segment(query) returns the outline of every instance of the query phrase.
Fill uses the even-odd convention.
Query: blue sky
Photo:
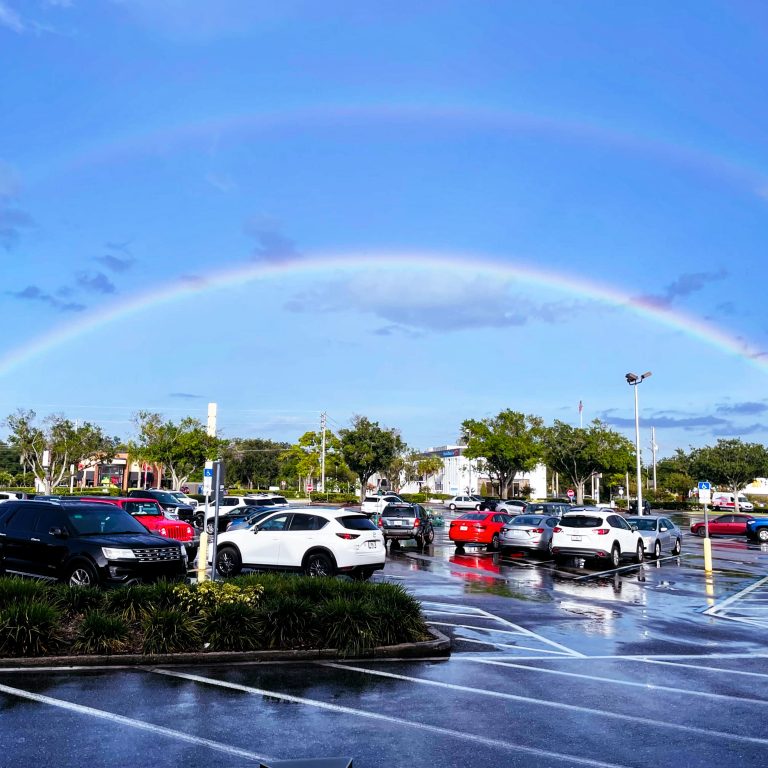
[[[204,418],[208,401],[218,401],[222,434],[294,440],[327,410],[335,428],[358,412],[400,429],[407,443],[419,448],[455,441],[463,418],[481,418],[508,407],[577,423],[579,399],[586,419],[600,417],[633,437],[633,400],[624,373],[654,371],[640,389],[644,444],[655,425],[662,455],[727,436],[768,441],[768,328],[763,309],[768,221],[767,7],[749,0],[472,2],[176,0],[0,0],[0,316],[3,322],[0,363],[0,414],[22,407],[97,421],[114,434],[131,435],[130,414],[143,408]],[[141,310],[110,317],[110,310],[147,293],[259,264],[284,271],[147,304]],[[682,319],[676,324],[635,311],[619,297],[637,297]],[[733,340],[729,347],[689,332],[698,322]],[[86,329],[52,345],[39,341],[78,322]],[[596,282],[617,298],[608,302],[582,284]],[[527,269],[553,276],[544,284],[524,278]],[[413,254],[412,262],[394,267],[390,256]],[[342,254],[347,265],[313,269]],[[499,275],[488,263],[517,270]]]

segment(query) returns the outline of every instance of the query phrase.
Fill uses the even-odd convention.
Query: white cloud
[[[25,25],[20,16],[2,0],[0,0],[0,27],[4,27],[18,34],[25,32]]]

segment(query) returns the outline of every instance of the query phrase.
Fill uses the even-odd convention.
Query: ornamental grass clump
[[[207,650],[216,651],[247,651],[256,650],[262,647],[261,624],[258,610],[254,607],[245,602],[223,602],[207,610],[201,615],[200,624],[201,633],[207,645]]]
[[[170,609],[175,607],[178,602],[177,597],[174,591],[175,584],[163,581],[152,584],[142,584],[123,587],[109,590],[105,593],[103,606],[106,612],[120,617],[129,623],[139,620],[146,614],[158,609]]]
[[[358,598],[336,597],[319,606],[317,613],[318,624],[320,628],[320,648],[337,649],[341,656],[358,656],[369,652],[376,646],[375,625],[375,616],[369,600]]]
[[[429,638],[429,634],[421,612],[420,604],[399,584],[380,584],[366,596],[366,601],[370,607],[373,629],[379,645],[391,645],[408,642],[413,642]]]
[[[24,602],[47,601],[48,585],[41,581],[29,579],[23,579],[19,577],[5,577],[0,580],[0,609],[20,603]]]
[[[278,594],[271,597],[259,610],[257,619],[258,635],[261,639],[262,647],[269,649],[295,649],[317,647],[318,631],[315,607],[310,601],[291,595],[282,595]]]
[[[146,654],[164,654],[190,651],[200,649],[202,643],[197,620],[193,619],[185,610],[159,608],[146,613],[142,621],[143,637],[142,651]]]
[[[6,606],[0,610],[0,655],[13,656],[34,656],[51,655],[57,651],[62,638],[61,612],[53,606],[45,602],[37,600],[29,600]]]
[[[72,648],[75,652],[86,654],[110,654],[123,652],[128,648],[130,632],[128,624],[122,619],[116,616],[110,615],[98,610],[92,610],[85,615],[78,628]]]
[[[82,614],[102,607],[104,600],[104,594],[101,590],[88,587],[71,586],[63,584],[59,584],[48,587],[48,596],[51,603],[69,614]]]

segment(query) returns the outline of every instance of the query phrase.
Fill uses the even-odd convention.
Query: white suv
[[[219,536],[215,570],[223,577],[236,576],[244,567],[262,570],[282,570],[302,572],[310,576],[332,576],[338,573],[344,573],[361,580],[370,578],[374,571],[384,568],[385,556],[384,535],[365,515],[337,509],[304,507],[288,510],[279,510],[249,527],[225,532]]]
[[[558,524],[553,530],[551,550],[556,562],[562,562],[566,557],[573,556],[588,559],[592,558],[608,560],[613,568],[619,567],[621,558],[631,558],[639,564],[644,558],[644,546],[642,537],[638,530],[618,514],[600,510],[584,510],[563,515]]]
[[[459,509],[479,510],[481,505],[483,502],[482,498],[472,495],[462,495],[460,496],[456,496],[444,502],[444,503],[451,511]]]
[[[385,495],[370,495],[365,497],[361,505],[361,512],[366,515],[370,516],[376,514],[380,515],[388,504],[393,503],[405,503],[404,500],[394,493],[390,493]]]

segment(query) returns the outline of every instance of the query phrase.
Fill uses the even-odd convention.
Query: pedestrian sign
[[[707,481],[699,481],[698,484],[698,489],[701,490],[711,490],[711,483]]]

